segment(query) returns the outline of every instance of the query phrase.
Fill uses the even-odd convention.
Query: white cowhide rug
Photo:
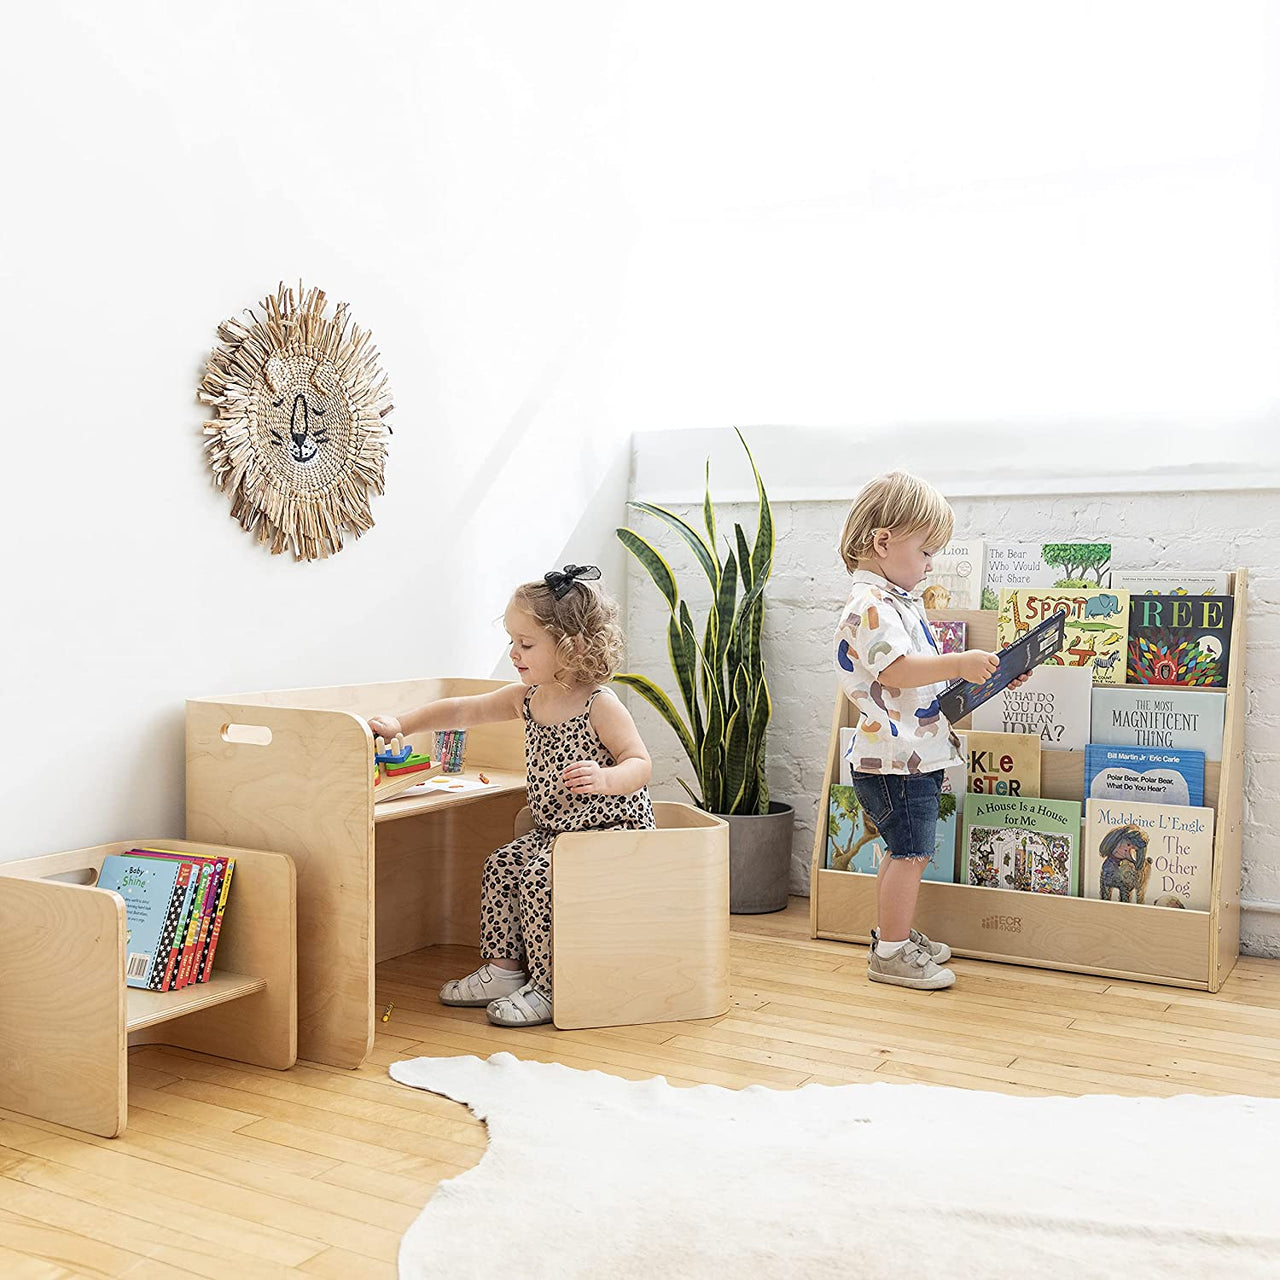
[[[391,1066],[394,1079],[465,1103],[489,1128],[489,1148],[477,1167],[441,1185],[400,1244],[401,1280],[546,1277],[735,1279],[773,1277],[903,1280],[1191,1280],[1280,1278],[1280,1101],[1246,1098],[1023,1098],[919,1085],[807,1086],[795,1091],[671,1087],[661,1078],[638,1082],[498,1054],[491,1057],[420,1058]]]

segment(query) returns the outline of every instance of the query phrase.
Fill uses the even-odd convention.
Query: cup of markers
[[[465,753],[466,729],[451,729],[435,732],[436,753],[443,765],[443,772],[456,774],[462,771]]]

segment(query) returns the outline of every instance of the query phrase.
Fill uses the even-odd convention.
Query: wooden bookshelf
[[[283,1071],[296,1061],[296,986],[295,875],[292,860],[283,854],[166,839],[121,842],[0,864],[0,1063],[0,1107],[108,1137],[122,1133],[127,1121],[127,1049],[160,1042]],[[123,897],[94,884],[105,857],[142,846],[209,856],[234,856],[236,865],[211,979],[173,992],[152,992],[125,986],[126,914]]]
[[[1100,901],[922,881],[915,925],[924,932],[947,942],[960,956],[1218,991],[1239,955],[1247,574],[1242,567],[1229,576],[1229,590],[1235,600],[1221,762],[1205,762],[1205,805],[1215,810],[1211,905],[1209,911],[1181,911],[1149,906],[1120,907]],[[810,908],[812,937],[867,944],[876,919],[875,876],[825,869],[830,786],[839,780],[839,730],[856,724],[857,712],[842,692],[837,696],[812,862]],[[1041,794],[1048,799],[1083,800],[1084,752],[1047,750],[1041,754]],[[968,647],[996,649],[996,611],[942,611],[937,619],[965,621]]]

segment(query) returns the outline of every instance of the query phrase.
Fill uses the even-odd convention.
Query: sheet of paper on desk
[[[436,792],[459,793],[491,788],[494,784],[490,782],[483,782],[478,779],[461,775],[438,775],[406,789],[393,799],[431,794]]]

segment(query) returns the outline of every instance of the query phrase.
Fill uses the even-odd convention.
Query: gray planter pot
[[[771,801],[769,814],[749,815],[720,815],[730,827],[730,912],[740,914],[765,913],[784,909],[787,905],[794,819],[794,809],[786,804]]]

